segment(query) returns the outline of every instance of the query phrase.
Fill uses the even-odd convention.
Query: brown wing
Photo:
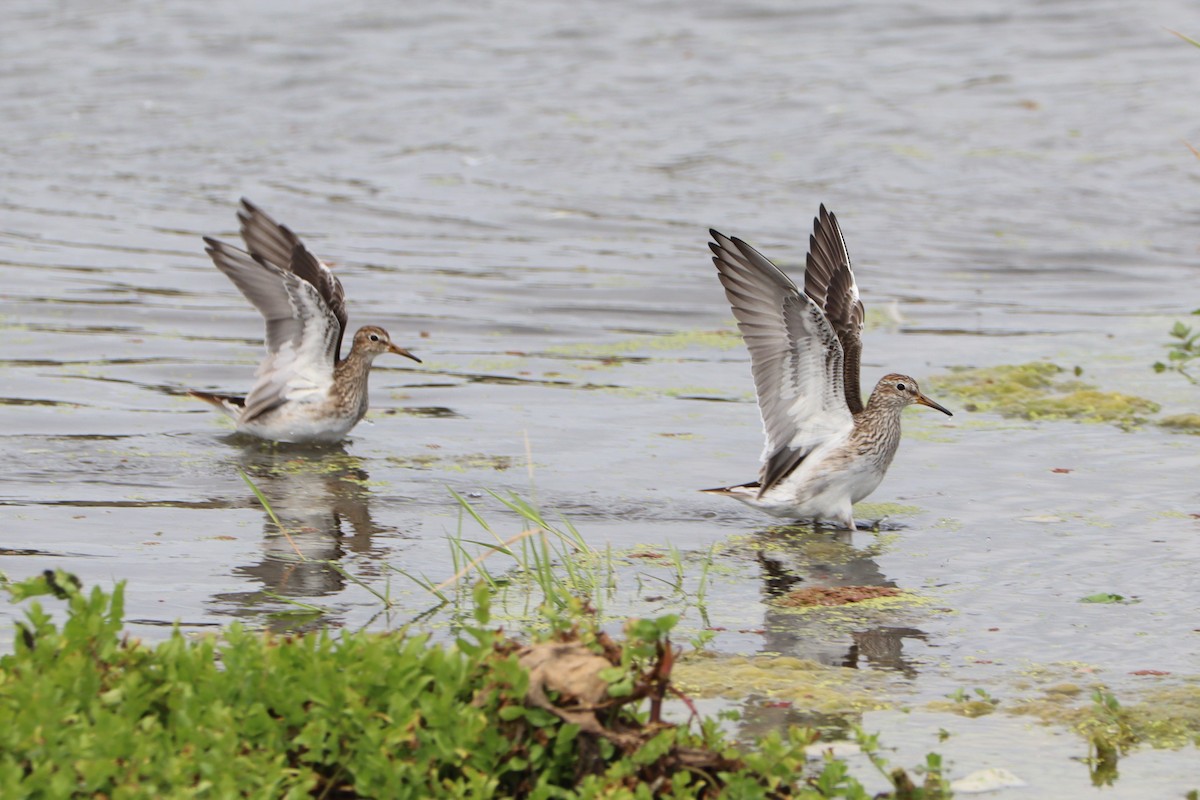
[[[844,387],[847,405],[854,414],[864,409],[860,386],[861,336],[864,323],[864,309],[859,297],[846,245],[835,215],[828,212],[822,204],[810,240],[805,277],[805,292],[824,313],[841,343],[844,356]]]
[[[343,288],[339,280],[326,265],[309,252],[298,236],[287,227],[278,223],[244,197],[238,213],[241,235],[246,244],[248,252],[254,257],[277,268],[293,273],[314,287],[339,325],[334,360],[340,362],[342,342],[348,321]]]

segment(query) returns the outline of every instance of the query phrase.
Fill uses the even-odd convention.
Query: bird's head
[[[392,353],[406,357],[420,363],[422,360],[407,350],[396,345],[392,342],[387,331],[377,326],[364,326],[354,334],[353,348],[358,349],[370,358],[385,353]]]
[[[881,404],[891,407],[901,408],[913,404],[920,404],[940,411],[948,416],[952,416],[951,412],[922,393],[916,380],[909,376],[893,373],[883,377],[877,384],[871,398],[872,404]]]

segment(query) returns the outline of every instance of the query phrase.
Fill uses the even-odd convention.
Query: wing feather
[[[335,359],[340,359],[341,347],[348,322],[344,292],[341,282],[326,265],[310,253],[298,236],[286,226],[280,224],[244,197],[238,212],[241,234],[249,254],[279,269],[294,273],[313,286],[338,323],[338,334],[335,351]]]
[[[267,355],[258,367],[256,383],[247,396],[240,422],[248,422],[287,401],[309,393],[326,393],[332,381],[342,326],[316,287],[293,272],[269,263],[263,258],[210,238],[205,238],[206,250],[217,267],[230,279],[265,318]]]
[[[843,353],[841,343],[822,310],[775,265],[743,241],[712,231],[713,242],[709,244],[718,273],[750,354],[755,385],[766,438],[760,493],[767,491],[821,444],[832,438],[845,435],[853,427],[853,417],[847,405],[843,382]]]
[[[836,217],[821,205],[810,239],[805,276],[805,292],[824,313],[837,337],[844,353],[843,370],[846,401],[851,412],[858,413],[864,409],[860,385],[861,339],[864,323],[864,308],[859,296],[846,244]]]

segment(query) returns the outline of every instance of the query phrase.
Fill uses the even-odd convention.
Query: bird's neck
[[[903,407],[890,402],[873,392],[864,410],[855,415],[855,436],[859,441],[859,445],[869,451],[884,470],[890,463],[898,446],[900,438],[900,417]]]
[[[869,415],[876,416],[889,415],[898,417],[903,407],[898,407],[887,398],[883,397],[877,390],[870,395],[864,410],[859,414],[864,416]]]
[[[339,404],[349,408],[366,410],[368,379],[374,356],[365,352],[355,344],[344,359],[334,367],[334,392],[341,395]]]

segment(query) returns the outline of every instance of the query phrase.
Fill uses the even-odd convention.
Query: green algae
[[[824,564],[846,564],[877,554],[873,544],[865,548],[857,548],[849,543],[815,530],[810,525],[779,525],[770,527],[761,533],[749,537],[735,536],[728,539],[727,551],[731,553],[747,553],[757,559],[760,553],[778,553],[786,557],[788,566],[791,571]]]
[[[928,710],[952,713],[958,715],[969,718],[976,718],[991,714],[997,710],[999,701],[987,695],[986,690],[976,689],[986,699],[975,699],[960,691],[960,696],[951,697],[951,699],[931,701],[925,705]]]
[[[1177,676],[1153,670],[1131,673],[1147,684],[1140,686],[1123,685],[1118,699],[1104,683],[1096,679],[1097,667],[1081,662],[1058,662],[1053,664],[1033,664],[1025,671],[1023,679],[1011,685],[1023,695],[1002,704],[1002,710],[1012,715],[1033,717],[1046,724],[1066,726],[1090,741],[1124,752],[1142,744],[1157,748],[1177,748],[1191,745],[1200,746],[1200,675]]]
[[[1192,413],[1185,413],[1165,417],[1158,421],[1159,425],[1170,430],[1177,432],[1195,435],[1200,435],[1200,414]]]
[[[870,677],[851,670],[823,665],[813,660],[764,653],[751,656],[728,655],[703,652],[689,655],[675,663],[672,675],[674,683],[692,697],[716,697],[740,701],[751,695],[761,695],[777,700],[792,701],[807,710],[827,714],[853,714],[890,708],[893,704],[882,699],[862,682]]]
[[[881,519],[895,517],[907,517],[916,515],[922,512],[922,508],[918,506],[895,503],[879,502],[881,503],[859,503],[854,506],[855,515],[860,518],[867,519]]]
[[[259,452],[263,457],[245,465],[246,472],[257,478],[276,478],[303,475],[321,475],[335,477],[345,481],[365,485],[382,485],[365,479],[364,458],[341,451],[326,452],[315,458],[301,454],[289,455],[288,450],[289,445],[270,442],[258,443]]]
[[[407,456],[387,456],[388,462],[407,468],[421,470],[439,469],[449,471],[461,472],[490,469],[496,471],[505,471],[514,466],[515,460],[510,456],[474,454],[444,455],[430,453]]]
[[[1140,744],[1162,749],[1175,749],[1188,746],[1200,746],[1200,688],[1193,679],[1180,684],[1157,686],[1138,692],[1123,691],[1123,700],[1118,702],[1101,683],[1086,688],[1071,684],[1059,684],[1041,688],[1039,695],[1018,700],[1005,708],[1009,713],[1035,717],[1044,723],[1063,725],[1091,740],[1102,739],[1125,750]]]
[[[692,347],[703,347],[721,350],[729,350],[742,346],[741,334],[735,329],[730,329],[682,331],[660,336],[638,336],[607,343],[583,343],[555,346],[546,349],[547,353],[559,355],[598,358],[611,357],[650,350],[680,350]]]
[[[1134,425],[1144,421],[1147,415],[1157,413],[1159,405],[1147,399],[1123,393],[1104,391],[1084,382],[1064,376],[1072,374],[1056,364],[1045,362],[1033,362],[1019,365],[1003,365],[985,368],[959,368],[930,380],[930,385],[936,392],[953,395],[963,402],[966,411],[995,412],[1007,417],[1017,417],[1033,420],[1071,420]]]

